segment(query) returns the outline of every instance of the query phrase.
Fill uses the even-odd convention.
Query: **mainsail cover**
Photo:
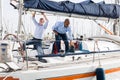
[[[84,2],[86,1],[79,3],[75,3],[68,1],[62,1],[58,2],[47,0],[24,0],[24,8],[31,9],[36,9],[48,11],[55,12],[65,13],[70,14],[74,14],[86,16],[90,16],[101,17],[111,18],[115,19],[120,17],[120,5],[113,4],[95,3],[92,1],[88,1]]]

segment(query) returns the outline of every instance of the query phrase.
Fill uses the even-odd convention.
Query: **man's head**
[[[65,27],[68,27],[70,23],[69,19],[65,19],[64,24]]]
[[[39,23],[41,25],[45,24],[43,23],[45,22],[43,18],[40,18]]]

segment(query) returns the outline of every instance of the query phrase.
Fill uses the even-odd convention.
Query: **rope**
[[[97,24],[102,28],[104,29],[104,31],[111,35],[112,35],[114,34],[102,25],[96,21],[94,19],[93,21]]]
[[[96,40],[95,42],[98,50],[100,53],[100,50],[98,46],[98,41]],[[98,53],[99,65],[100,66],[101,66],[100,55]]]
[[[12,74],[14,73],[9,73],[9,74],[5,76],[6,77],[1,80],[7,80],[8,77]]]

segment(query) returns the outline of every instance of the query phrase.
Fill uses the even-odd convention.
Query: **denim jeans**
[[[60,51],[61,48],[60,41],[63,40],[65,45],[65,51],[67,52],[69,49],[69,43],[67,37],[67,35],[66,34],[62,34],[58,33],[58,35],[55,35],[56,43],[58,51]]]
[[[40,39],[32,38],[34,39],[27,40],[27,41],[23,43],[23,49],[24,51],[26,49],[26,45],[34,45],[34,49],[36,49],[38,53],[38,55],[43,55],[44,53],[43,49],[42,48],[42,40]]]

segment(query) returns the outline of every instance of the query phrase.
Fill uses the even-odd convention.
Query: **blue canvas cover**
[[[24,7],[29,9],[30,8],[34,9],[47,10],[45,11],[59,12],[73,14],[88,16],[102,17],[113,18],[115,19],[120,17],[120,5],[110,4],[99,3],[95,3],[92,1],[86,1],[79,3],[75,3],[68,1],[64,1],[58,2],[46,0],[24,0]]]

